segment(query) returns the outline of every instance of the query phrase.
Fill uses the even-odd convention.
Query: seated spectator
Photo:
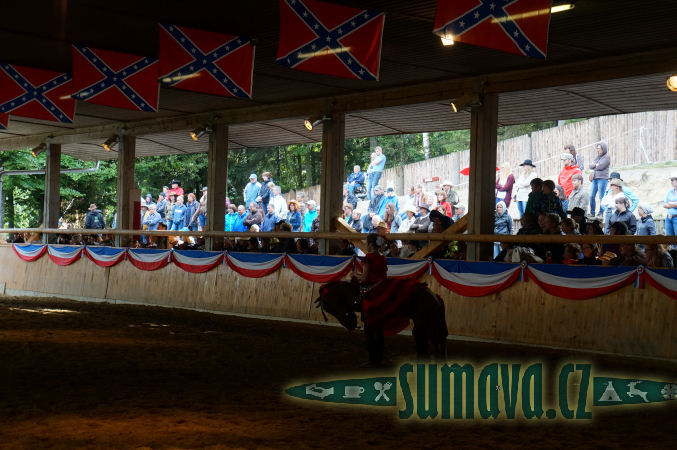
[[[513,243],[503,242],[499,242],[498,245],[500,250],[493,258],[495,262],[512,262],[512,259],[508,260],[508,255],[511,251],[513,247]]]
[[[347,187],[349,194],[353,194],[356,187],[359,186],[363,186],[365,182],[365,176],[361,169],[359,165],[355,165],[352,172],[349,176],[347,182]]]
[[[274,231],[275,225],[277,221],[277,217],[275,211],[275,207],[273,203],[274,202],[270,202],[267,207],[267,213],[264,218],[261,228],[261,232],[269,232]]]
[[[453,222],[452,222],[451,218],[440,212],[436,210],[430,213],[430,219],[432,224],[432,228],[431,232],[436,233],[440,233],[442,232],[451,226]]]
[[[252,252],[259,252],[261,247],[259,241],[256,237],[252,237],[247,240],[247,250],[245,251]]]
[[[585,265],[602,265],[602,261],[597,258],[601,251],[599,244],[584,243],[581,248],[583,256],[578,262],[578,264]]]
[[[416,241],[407,241],[402,243],[402,247],[399,250],[399,257],[403,258],[407,258],[411,257],[418,251],[418,247]]]
[[[374,215],[371,219],[370,224],[371,222],[371,225],[368,232],[371,233],[376,233],[379,225],[382,221],[382,220],[379,215]]]
[[[271,253],[296,253],[297,251],[296,243],[294,238],[279,238],[271,247]],[[279,227],[281,232],[292,232],[294,227],[289,223],[282,223]]]
[[[562,264],[578,264],[580,253],[581,255],[581,248],[578,244],[572,243],[564,244]]]
[[[451,219],[455,222],[454,223],[458,221],[460,218],[464,216],[466,212],[466,208],[465,205],[459,203],[454,206],[454,213]]]
[[[252,225],[251,225],[248,231],[251,232],[260,232],[260,226],[258,224],[254,224]]]
[[[363,216],[362,221],[363,229],[366,233],[371,227],[371,220],[373,216],[379,214],[378,212],[381,208],[385,195],[381,186],[378,185],[373,188],[374,194],[371,199],[368,206],[368,213]],[[385,210],[385,206],[383,206],[383,213]]]
[[[627,235],[628,231],[627,227],[624,222],[619,221],[612,224],[609,230],[609,235],[613,236],[614,235]],[[612,252],[616,254],[616,255],[620,254],[620,248],[619,244],[603,244],[603,252]]]
[[[528,196],[528,200],[525,207],[525,211],[533,214],[537,214],[541,212],[541,208],[543,201],[544,196],[542,190],[543,184],[543,180],[540,178],[533,178],[530,183],[531,191]]]
[[[395,233],[399,228],[401,224],[401,219],[397,212],[396,208],[396,204],[392,203],[387,203],[385,213],[383,217],[383,221],[387,226],[389,232]]]
[[[411,225],[413,225],[416,219],[415,215],[416,211],[413,205],[408,205],[405,209],[406,214],[406,218],[402,220],[398,229],[397,233],[409,233],[410,231]]]
[[[663,244],[647,244],[645,247],[645,253],[647,260],[646,267],[657,268],[674,269],[674,261],[671,255]]]
[[[355,247],[352,243],[347,240],[343,239],[338,242],[338,250],[337,254],[343,256],[351,256],[355,255]]]
[[[634,267],[647,264],[647,257],[636,244],[620,244],[619,249],[620,253],[617,257],[610,260],[608,265],[623,266],[632,266]]]
[[[343,202],[349,204],[353,207],[353,209],[357,207],[357,204],[358,200],[356,196],[352,193],[351,193],[347,187],[345,187],[343,193]]]
[[[555,192],[556,188],[555,183],[551,180],[544,180],[542,187],[542,192],[541,203],[539,207],[539,212],[554,213],[560,216],[560,218],[566,218],[562,205],[562,203]]]
[[[442,207],[444,208],[444,214],[445,214],[450,218],[453,216],[452,211],[452,206],[451,204],[447,202],[447,197],[445,192],[440,190],[437,194],[438,204]]]
[[[416,218],[414,222],[410,228],[410,232],[423,233],[429,232],[430,222],[429,213],[430,215],[430,206],[424,203],[419,206],[420,217]]]
[[[637,224],[637,235],[656,235],[656,229],[655,225],[654,220],[651,214],[653,213],[653,208],[646,204],[640,204],[637,209],[638,213],[640,217],[640,220]]]
[[[263,221],[263,214],[258,209],[257,202],[251,202],[249,205],[249,212],[243,220],[243,225],[251,231],[251,227],[254,225],[260,226]]]
[[[543,259],[547,263],[562,263],[564,246],[559,243],[545,243],[540,246],[539,250],[541,253],[537,255]],[[544,234],[555,235],[563,235],[560,226],[560,215],[553,213],[547,213],[544,220],[545,229]]]
[[[299,204],[295,200],[291,200],[288,205],[289,212],[288,212],[286,221],[291,225],[291,231],[296,232],[301,231],[302,225],[302,220],[301,215],[299,211]]]
[[[389,204],[394,204],[395,208],[395,213],[399,212],[399,205],[397,196],[396,196],[393,187],[388,187],[386,193],[378,207],[377,214],[384,219],[386,206]]]
[[[612,214],[609,220],[609,226],[612,227],[614,223],[621,222],[625,224],[628,231],[626,234],[634,235],[637,230],[637,224],[635,216],[628,210],[629,206],[629,201],[626,196],[622,196],[615,199],[615,210]]]
[[[560,201],[562,205],[562,208],[565,213],[565,218],[568,205],[568,201],[565,196],[565,192],[563,187],[560,185],[556,185],[554,192],[557,197]]]
[[[363,232],[361,217],[361,213],[358,211],[353,211],[351,218],[351,222],[350,223],[354,230],[359,233]]]
[[[388,241],[388,246],[385,253],[384,252],[384,256],[391,257],[399,257],[400,249],[398,245],[399,241],[395,240],[392,240]]]
[[[352,224],[352,214],[354,210],[354,208],[352,204],[345,202],[343,204],[343,215],[342,217],[347,223]]]
[[[306,254],[310,253],[310,243],[308,239],[301,238],[296,240],[297,253],[302,254]]]
[[[588,226],[587,221],[585,217],[585,210],[579,207],[574,207],[570,212],[571,217],[577,226],[578,232],[581,234],[588,234]]]
[[[594,220],[589,224],[588,229],[588,233],[586,234],[593,235],[602,235],[604,234],[602,226],[600,220]]]
[[[580,232],[578,230],[578,226],[575,221],[571,218],[567,218],[561,221],[561,227],[563,234],[568,235],[580,235]]]
[[[520,220],[521,228],[517,231],[516,235],[535,235],[542,234],[542,230],[538,223],[538,216],[532,213],[527,213],[525,212]],[[540,244],[532,243],[521,243],[517,246],[522,247],[530,248],[536,254],[540,253],[538,250]]]

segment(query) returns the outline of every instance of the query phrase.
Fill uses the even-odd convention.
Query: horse
[[[411,319],[415,325],[412,332],[415,339],[417,355],[420,359],[430,358],[429,341],[432,345],[433,355],[439,359],[446,359],[447,353],[446,339],[448,335],[445,314],[444,301],[424,284],[414,280],[387,279],[377,285],[362,297],[358,283],[340,281],[330,282],[320,287],[320,295],[315,301],[316,307],[321,308],[325,321],[329,321],[325,312],[333,316],[347,329],[351,331],[357,328],[357,311],[362,312],[362,316],[371,365],[376,366],[380,365],[384,347],[383,336],[397,334],[409,325]]]

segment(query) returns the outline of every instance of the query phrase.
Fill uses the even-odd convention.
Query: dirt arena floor
[[[358,365],[366,359],[362,335],[333,327],[245,318],[151,307],[23,298],[0,300],[0,448],[309,448],[610,448],[623,447],[676,448],[677,401],[601,414],[595,407],[593,421],[436,421],[432,423],[398,420],[395,415],[373,409],[330,406],[316,402],[290,401],[282,391],[291,384],[359,374]],[[605,369],[612,373],[652,374],[655,380],[677,380],[677,363],[637,360],[508,345],[449,340],[450,360],[539,360],[552,365],[560,361],[593,361],[596,370]],[[386,339],[391,360],[412,357],[413,341],[409,335]]]

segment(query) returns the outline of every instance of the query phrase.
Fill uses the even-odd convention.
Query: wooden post
[[[135,148],[136,140],[135,136],[127,135],[122,135],[120,141],[118,153],[118,172],[117,195],[117,229],[129,230],[133,228],[133,210],[131,207],[133,200],[130,196],[132,190],[136,187],[135,180]],[[128,238],[122,240],[120,236],[116,236],[116,246],[126,246]]]
[[[345,120],[345,113],[333,113],[331,119],[323,122],[323,139],[322,158],[320,208],[319,216],[320,220],[319,224],[320,232],[337,231],[333,218],[342,215],[342,210],[344,171]],[[336,242],[328,242],[324,240],[321,245],[322,254],[330,254],[336,247]]]
[[[455,187],[460,183],[460,169],[461,171],[460,162],[460,152],[451,153],[451,178],[450,180],[455,188],[458,190],[459,189]],[[444,180],[441,181],[444,182]]]
[[[492,234],[494,226],[495,195],[497,147],[498,103],[498,94],[485,94],[482,106],[473,108],[471,114],[470,159],[469,190],[469,198],[468,211],[470,215],[468,234]],[[489,260],[493,255],[493,245],[489,243],[469,243],[467,255],[469,260]]]
[[[210,231],[223,231],[225,226],[225,203],[227,184],[228,162],[228,126],[225,124],[219,124],[214,127],[209,140],[207,178],[208,182],[207,205],[207,214],[206,229]],[[219,240],[214,238],[208,238],[206,248],[213,250],[223,249],[223,240]]]
[[[60,211],[60,185],[61,145],[48,143],[46,151],[45,188],[43,218],[43,224],[44,228],[58,228],[58,222]],[[43,234],[43,242],[47,243],[49,235]]]

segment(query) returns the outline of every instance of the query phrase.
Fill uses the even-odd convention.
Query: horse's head
[[[320,288],[320,296],[314,301],[317,307],[321,308],[325,321],[327,321],[326,312],[333,316],[347,329],[351,331],[357,327],[357,317],[355,311],[359,309],[359,291],[349,283],[343,282],[335,282],[324,285]]]

